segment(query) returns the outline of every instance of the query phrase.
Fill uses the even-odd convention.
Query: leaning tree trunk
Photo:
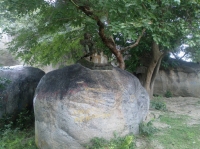
[[[114,41],[113,38],[109,37],[107,37],[104,30],[105,30],[105,26],[98,15],[96,15],[90,7],[86,5],[84,6],[79,6],[75,1],[71,0],[70,1],[71,3],[77,7],[77,9],[78,9],[83,12],[89,17],[95,21],[96,21],[97,24],[99,28],[98,33],[101,39],[105,46],[107,46],[111,52],[115,55],[121,69],[125,69],[125,64],[123,56],[123,52],[132,48],[138,45],[146,29],[144,29],[143,28],[142,33],[138,38],[135,43],[131,45],[126,47],[119,51],[117,48],[117,46]]]
[[[158,44],[154,41],[153,40],[152,49],[152,55],[153,57],[149,65],[147,70],[146,77],[145,81],[144,86],[148,93],[151,99],[153,96],[153,90],[155,78],[159,70],[162,59],[164,55],[164,54],[160,52]]]

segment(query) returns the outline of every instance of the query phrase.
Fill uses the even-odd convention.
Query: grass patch
[[[128,135],[124,137],[117,137],[115,134],[115,137],[109,141],[106,140],[102,138],[93,138],[90,142],[90,143],[85,145],[85,148],[88,149],[134,149],[135,147],[134,142],[133,144],[134,138],[134,136],[132,135]]]
[[[182,124],[186,124],[187,120],[189,120],[189,116],[181,115],[174,115],[170,114],[166,114],[164,115],[160,115],[159,117],[160,121],[169,125],[175,126],[178,127],[184,125]]]
[[[21,112],[18,115],[16,120],[12,120],[12,116],[3,116],[0,120],[0,149],[37,149],[36,145],[35,144],[34,125],[34,116],[33,111],[29,111],[25,110]]]
[[[198,125],[187,126],[187,120],[190,118],[186,116],[182,116],[172,117],[172,116],[167,114],[167,115],[160,116],[160,121],[169,125],[170,126],[169,128],[165,128],[161,130],[162,132],[161,134],[153,136],[152,137],[151,139],[155,140],[159,140],[158,141],[164,148],[169,149],[173,148],[174,149],[198,149],[200,146],[200,124]]]
[[[31,128],[22,130],[16,129],[7,129],[2,132],[1,131],[0,140],[0,149],[37,149],[37,148],[35,144],[34,129],[33,127]]]

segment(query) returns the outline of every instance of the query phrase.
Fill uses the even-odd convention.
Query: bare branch
[[[185,52],[183,56],[179,57],[173,52],[171,52],[174,57],[178,60],[180,60],[185,57],[188,53],[189,52]]]
[[[104,44],[117,56],[115,57],[119,57],[117,55],[119,54],[115,51],[116,47],[115,49],[116,46],[113,39],[111,38],[106,37],[104,30],[105,26],[101,21],[99,17],[96,15],[94,13],[90,8],[91,7],[85,6],[78,6],[78,9],[85,13],[86,15],[96,21],[98,26],[99,26],[99,35]],[[70,1],[74,3],[72,0]]]
[[[120,51],[117,50],[116,45],[114,41],[111,37],[106,37],[105,30],[104,32],[105,26],[103,22],[101,22],[100,18],[96,15],[94,13],[90,7],[86,6],[79,6],[76,4],[75,4],[73,0],[70,1],[75,5],[75,6],[89,17],[96,21],[97,24],[99,28],[99,32],[98,33],[102,41],[116,57],[117,61],[119,62],[119,66],[121,69],[125,69],[125,64],[123,58],[123,56]]]
[[[142,32],[142,33],[138,38],[135,43],[122,49],[121,52],[122,53],[132,48],[136,47],[139,43],[141,39],[144,34],[144,33],[146,30],[147,29],[143,29]]]
[[[181,57],[178,59],[180,60],[185,57],[188,53],[189,52],[185,52],[185,54]]]
[[[178,58],[174,52],[171,52],[173,56],[177,59],[178,59]]]

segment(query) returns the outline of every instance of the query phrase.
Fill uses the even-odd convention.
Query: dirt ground
[[[186,123],[187,125],[192,127],[193,126],[197,124],[199,125],[200,123],[200,98],[188,97],[180,97],[166,98],[162,97],[162,99],[166,104],[167,108],[167,112],[165,112],[153,109],[150,108],[149,114],[146,121],[147,122],[153,119],[155,119],[155,121],[153,123],[154,126],[159,129],[168,129],[170,126],[164,123],[162,123],[158,120],[160,115],[166,114],[166,113],[171,115],[177,117],[177,115],[184,116],[182,115],[189,117],[189,119]],[[137,138],[136,143],[136,145],[137,149],[150,149],[148,148],[149,144],[151,147],[149,148],[158,149],[164,149],[167,147],[163,147],[157,140],[154,140],[148,141],[143,138]],[[200,145],[199,148],[197,147],[199,149],[200,149]]]
[[[193,119],[195,124],[200,124],[200,98],[190,97],[178,97],[166,98],[162,97],[162,99],[166,104],[168,112],[169,112],[181,115],[185,115],[189,116]],[[156,117],[163,112],[156,110],[150,108],[149,116],[148,117],[147,122],[152,116]]]

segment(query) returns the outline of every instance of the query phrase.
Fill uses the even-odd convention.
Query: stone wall
[[[196,63],[186,62],[182,62],[180,63],[179,63],[178,67],[169,69],[170,70],[160,70],[157,76],[156,77],[154,88],[154,94],[160,95],[164,95],[167,91],[170,91],[171,92],[173,96],[192,97],[200,97],[200,65]]]

